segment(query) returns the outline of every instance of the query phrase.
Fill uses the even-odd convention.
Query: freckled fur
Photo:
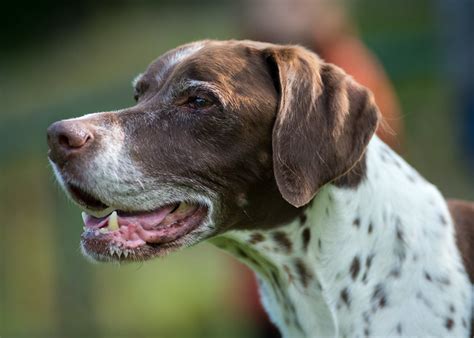
[[[263,251],[263,241],[254,247],[264,258],[284,271],[283,266],[290,266],[295,258],[303,260],[314,272],[314,277],[307,288],[283,281],[281,285],[287,285],[283,292],[293,299],[304,333],[286,324],[275,309],[281,306],[272,294],[271,288],[266,286],[270,281],[261,276],[261,285],[266,291],[262,293],[263,301],[274,322],[279,326],[285,337],[364,336],[366,330],[360,324],[360,313],[370,313],[370,336],[399,336],[468,337],[466,326],[451,324],[462,322],[462,318],[471,316],[472,307],[470,283],[462,267],[461,259],[455,245],[453,227],[445,201],[434,186],[425,181],[418,181],[413,191],[404,184],[405,176],[401,170],[413,170],[396,154],[392,154],[401,165],[401,169],[390,162],[383,162],[377,154],[380,149],[391,152],[381,141],[374,137],[367,150],[367,178],[355,189],[342,189],[329,184],[321,190],[306,213],[313,236],[325,243],[323,251],[319,251],[317,241],[312,241],[305,253],[302,249],[289,254]],[[348,268],[339,281],[336,277],[341,266],[350,267],[355,256],[361,255],[361,250],[367,257],[360,271],[370,270],[366,284],[359,280],[354,281]],[[419,256],[416,261],[405,260],[402,265],[398,256],[389,254],[397,250],[402,236],[406,251]],[[301,241],[299,219],[281,228],[295,242]],[[374,223],[371,235],[353,226],[354,215],[361,215],[361,224]],[[252,231],[234,231],[224,235],[244,243],[252,235]],[[440,282],[434,285],[435,277],[449,276],[451,284],[447,285]],[[386,279],[394,267],[401,269],[397,279]],[[434,282],[426,281],[424,267],[430,267]],[[335,305],[348,299],[350,290],[350,311],[346,305],[339,308]],[[446,217],[447,226],[442,228],[438,212]],[[324,211],[328,205],[336,212],[328,217]],[[456,312],[451,312],[446,302],[454,304]],[[287,281],[288,273],[281,273],[280,277]],[[316,282],[322,284],[322,292],[317,289]],[[421,299],[416,296],[421,289],[424,293]],[[434,205],[428,202],[428,196],[432,198]],[[429,306],[422,300],[429,299]],[[329,193],[333,201],[329,202]],[[352,202],[346,205],[349,198]]]

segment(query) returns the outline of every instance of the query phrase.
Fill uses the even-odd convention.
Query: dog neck
[[[427,334],[427,331],[416,331],[418,327],[433,327],[433,334],[460,335],[467,333],[470,307],[470,286],[455,245],[451,220],[443,198],[434,186],[427,182],[412,168],[375,136],[370,143],[365,156],[366,166],[365,177],[358,186],[349,188],[329,183],[321,189],[301,217],[284,226],[270,230],[231,231],[212,240],[215,245],[229,252],[254,270],[258,278],[263,304],[272,320],[280,329],[284,337],[395,335],[410,334]],[[441,300],[438,294],[449,290],[450,300]],[[417,320],[431,324],[416,326],[413,316],[416,312]],[[414,283],[419,283],[421,287],[414,287]]]

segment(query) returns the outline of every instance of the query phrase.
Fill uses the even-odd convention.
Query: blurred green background
[[[136,1],[57,3],[53,1],[9,3],[2,11],[0,70],[0,215],[0,337],[257,337],[253,314],[243,300],[247,295],[240,283],[242,270],[234,261],[206,243],[167,258],[138,265],[94,265],[84,259],[79,250],[79,238],[82,228],[80,211],[67,201],[56,184],[48,164],[45,130],[54,120],[133,105],[131,80],[160,54],[180,44],[203,38],[243,38],[234,2],[226,1],[175,2],[167,1]],[[433,1],[391,1],[359,0],[351,3],[351,13],[359,28],[361,38],[380,59],[393,83],[402,107],[405,128],[404,155],[423,175],[440,187],[445,195],[474,200],[473,178],[457,145],[459,138],[454,89],[446,77],[446,57],[439,27],[442,20]]]

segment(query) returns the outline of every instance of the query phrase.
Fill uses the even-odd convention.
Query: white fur
[[[468,337],[472,313],[472,289],[455,243],[453,225],[446,203],[436,187],[429,183],[375,136],[367,149],[367,178],[355,189],[327,185],[321,189],[306,212],[307,217],[306,226],[310,227],[311,239],[306,253],[302,248],[302,225],[297,221],[275,230],[261,231],[267,240],[256,244],[248,243],[254,231],[233,231],[222,236],[245,250],[255,253],[265,261],[265,265],[276,268],[283,289],[275,291],[274,283],[264,269],[254,266],[249,260],[243,260],[256,270],[261,287],[262,301],[272,320],[280,329],[284,337],[386,337],[390,336],[423,337]],[[271,233],[277,230],[284,231],[293,243],[293,251],[287,255],[271,240]],[[302,259],[312,277],[307,288],[303,286],[295,269],[295,259]],[[349,270],[356,255],[360,260],[360,269],[354,281]],[[365,282],[362,281],[368,255],[374,255]],[[350,297],[349,307],[341,298],[341,291],[346,288]],[[295,311],[295,320],[288,315],[288,307],[281,303],[291,304]],[[378,284],[381,290],[385,300],[373,296]],[[370,235],[368,228],[371,222],[373,227]],[[353,223],[358,217],[359,225]]]

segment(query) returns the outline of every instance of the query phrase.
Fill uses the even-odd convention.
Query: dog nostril
[[[89,135],[68,135],[62,134],[58,136],[58,143],[62,146],[68,148],[80,148],[86,144],[91,138],[91,136]]]
[[[69,147],[72,145],[70,145],[68,137],[64,135],[59,135],[58,139],[58,143],[62,146],[65,147]]]
[[[47,140],[49,147],[48,155],[52,161],[58,164],[61,164],[68,160],[70,155],[83,153],[86,149],[88,145],[92,144],[94,139],[93,126],[81,121],[61,121],[53,123],[48,129],[47,134]]]
[[[57,141],[60,146],[65,149],[77,149],[81,148],[89,142],[92,138],[91,134],[84,130],[67,130],[57,135]]]

